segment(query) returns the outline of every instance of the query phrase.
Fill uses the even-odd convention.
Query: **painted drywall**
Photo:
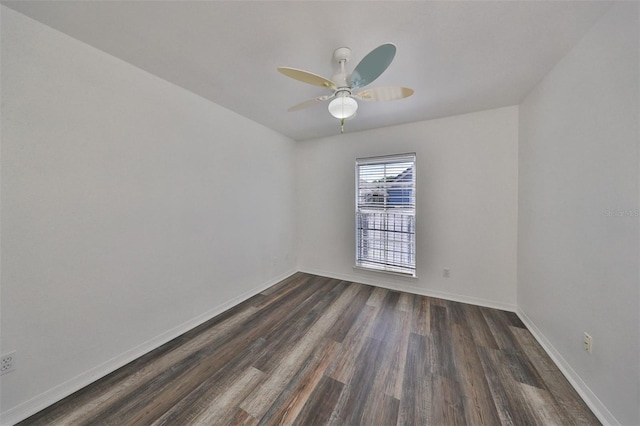
[[[2,160],[2,264],[1,313],[2,353],[17,351],[17,371],[1,376],[2,425],[11,423],[193,326],[255,291],[295,271],[294,234],[294,141],[2,6]]]
[[[603,17],[577,45],[524,100],[520,107],[519,188],[518,306],[532,328],[536,329],[549,350],[600,412],[601,418],[609,423],[640,424],[638,407],[640,382],[639,251],[638,187],[639,183],[639,35],[638,2],[617,5]],[[594,338],[592,355],[582,349],[582,340],[585,330]]]
[[[518,310],[579,387],[601,408],[605,419],[638,424],[638,295],[638,219],[616,215],[638,207],[638,86],[637,5],[618,6],[565,58],[524,102],[520,110],[520,156],[518,152],[518,106],[293,144],[283,136],[2,7],[2,231],[1,353],[17,350],[18,370],[0,378],[2,422],[12,422],[183,331],[293,271],[299,255],[299,269],[403,290],[516,310],[516,263],[519,267]],[[353,162],[354,158],[405,152],[418,153],[418,279],[353,270]],[[595,336],[595,351],[588,359],[579,348],[583,328]],[[259,206],[259,216],[245,209],[247,205]],[[441,277],[444,268],[451,268],[451,278]]]
[[[305,271],[413,292],[514,310],[516,301],[517,179],[518,107],[508,107],[499,109],[336,136],[298,143],[296,151],[297,175],[297,232],[299,269]],[[403,153],[415,152],[417,156],[417,216],[416,227],[417,279],[354,269],[354,167],[356,158]],[[443,278],[443,268],[450,268],[450,278]]]

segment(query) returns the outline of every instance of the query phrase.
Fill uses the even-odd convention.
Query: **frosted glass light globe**
[[[357,110],[358,106],[357,102],[352,98],[348,96],[340,96],[329,102],[328,109],[332,116],[338,119],[344,119],[349,118],[355,114]]]

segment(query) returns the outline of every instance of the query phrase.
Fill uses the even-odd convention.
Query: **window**
[[[416,276],[415,257],[415,170],[416,158],[414,153],[394,156],[356,159],[356,178],[356,267]]]

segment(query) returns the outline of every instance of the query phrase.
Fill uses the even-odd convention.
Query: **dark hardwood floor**
[[[22,422],[22,425],[42,424],[165,425],[256,425],[279,424],[316,425],[459,425],[544,425],[599,424],[596,418],[514,313],[382,289],[360,284],[298,273]]]

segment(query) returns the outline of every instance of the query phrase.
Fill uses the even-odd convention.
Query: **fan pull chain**
[[[341,121],[341,134],[344,133],[344,128],[345,118],[342,118]]]

